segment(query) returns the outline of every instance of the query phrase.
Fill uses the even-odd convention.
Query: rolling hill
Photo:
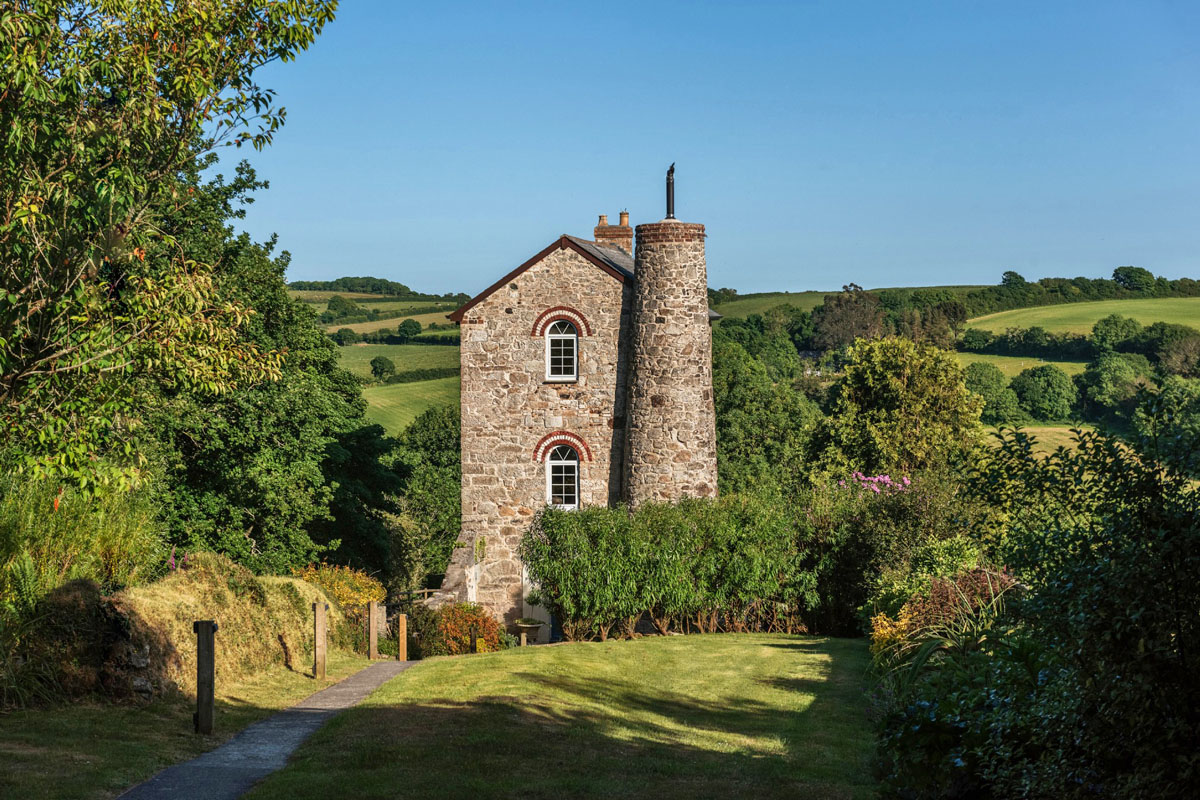
[[[1118,314],[1135,319],[1144,325],[1160,321],[1187,325],[1200,329],[1200,297],[1185,297],[1097,301],[1025,308],[991,314],[968,320],[968,327],[985,329],[1000,332],[1008,328],[1025,328],[1039,326],[1051,332],[1089,333],[1096,321],[1112,314]]]

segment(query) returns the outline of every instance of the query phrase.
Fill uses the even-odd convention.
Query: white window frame
[[[565,383],[578,381],[579,361],[579,339],[577,326],[568,320],[558,319],[547,326],[544,334],[545,342],[545,378],[546,382]],[[570,375],[551,375],[551,358],[552,342],[570,341],[572,356],[572,370]],[[569,327],[571,332],[555,332],[556,328],[561,325]]]
[[[577,510],[580,505],[580,459],[578,451],[572,446],[565,444],[559,444],[549,449],[545,459],[546,499],[547,504],[556,508],[566,510]],[[562,504],[554,502],[553,478],[553,468],[555,464],[566,464],[573,465],[574,471],[574,504]],[[564,451],[571,453],[569,458],[561,457]]]

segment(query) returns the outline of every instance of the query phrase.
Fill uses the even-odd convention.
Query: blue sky
[[[269,66],[262,76],[288,110],[288,123],[269,150],[226,152],[247,157],[272,185],[251,208],[244,227],[259,239],[276,232],[293,257],[290,280],[377,274],[426,291],[479,291],[562,233],[589,235],[598,214],[628,209],[635,224],[663,217],[663,172],[677,161],[677,217],[707,225],[709,284],[748,291],[834,289],[851,280],[867,287],[997,282],[1006,268],[1027,276],[1107,276],[1117,265],[1134,264],[1171,277],[1200,275],[1200,9],[1195,2],[700,3],[412,3],[343,0],[337,19],[296,63]]]

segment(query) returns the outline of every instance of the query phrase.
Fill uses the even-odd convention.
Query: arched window
[[[565,320],[557,320],[546,329],[546,381],[568,382],[577,380],[578,336],[576,326]]]
[[[579,507],[579,457],[576,451],[568,445],[557,445],[551,450],[546,459],[547,503],[561,509],[574,509]]]

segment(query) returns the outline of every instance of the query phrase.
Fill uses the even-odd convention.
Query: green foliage
[[[393,467],[400,477],[400,521],[391,545],[390,566],[395,590],[422,589],[430,576],[439,576],[445,572],[461,529],[461,452],[460,415],[457,406],[443,405],[426,410],[400,435]]]
[[[153,502],[154,487],[149,486],[130,492],[108,487],[89,494],[44,480],[34,481],[10,477],[0,482],[0,607],[8,607],[20,616],[27,616],[42,597],[65,581],[87,578],[109,591],[151,578],[166,567],[161,528]]]
[[[1120,287],[1129,291],[1144,294],[1154,293],[1156,283],[1155,276],[1147,269],[1131,266],[1122,266],[1113,270],[1113,280]]]
[[[1163,381],[1157,394],[1143,391],[1137,396],[1135,409],[1131,417],[1132,427],[1139,449],[1156,453],[1158,458],[1185,474],[1200,476],[1200,380],[1168,376]]]
[[[7,41],[0,118],[7,142],[0,158],[0,191],[10,206],[0,231],[0,421],[5,461],[88,488],[99,480],[130,481],[138,464],[128,425],[135,379],[153,379],[166,386],[214,394],[276,374],[279,359],[236,337],[251,312],[216,298],[211,269],[158,224],[161,217],[189,203],[179,176],[202,154],[229,143],[265,146],[284,119],[273,93],[257,85],[254,71],[268,62],[295,58],[333,16],[334,2],[302,0],[285,5],[259,0],[234,5],[210,0],[181,4],[159,0],[106,2],[9,4],[0,14]],[[219,48],[196,45],[220,39]]]
[[[417,617],[419,635],[417,641],[421,658],[444,655],[461,655],[471,653],[471,638],[474,631],[477,652],[494,652],[505,648],[507,644],[504,631],[492,615],[479,605],[471,603],[453,603]]]
[[[362,339],[361,335],[349,328],[340,328],[332,335],[332,339],[340,346],[344,346],[357,343]]]
[[[1126,342],[1136,339],[1142,331],[1142,326],[1138,321],[1118,314],[1112,314],[1096,322],[1092,330],[1092,340],[1095,347],[1101,352],[1116,350]]]
[[[1138,354],[1106,352],[1102,355],[1080,375],[1077,382],[1084,402],[1095,417],[1110,415],[1125,418],[1131,412],[1134,399],[1139,389],[1149,384],[1153,370],[1146,357]]]
[[[1078,392],[1070,377],[1056,366],[1048,364],[1024,370],[1009,383],[1019,401],[1021,409],[1038,421],[1062,421],[1071,419],[1078,397]]]
[[[418,336],[422,330],[420,322],[413,319],[405,319],[399,325],[397,331],[397,335],[401,340],[406,341]]]
[[[399,300],[449,300],[464,302],[470,297],[464,294],[450,294],[436,295],[416,292],[404,284],[390,280],[372,277],[343,277],[328,281],[296,281],[288,285],[290,289],[300,291],[331,291],[380,295]]]
[[[786,381],[772,381],[767,367],[761,359],[751,357],[740,345],[728,341],[714,344],[713,363],[713,385],[717,432],[719,481],[724,491],[738,492],[775,490],[786,492],[805,477],[808,441],[820,415],[819,409]]]
[[[289,255],[272,256],[273,240],[261,245],[234,233],[227,220],[238,217],[254,191],[264,186],[244,162],[228,183],[220,174],[202,185],[193,173],[192,204],[166,220],[175,238],[196,254],[220,266],[215,275],[221,298],[257,309],[255,316],[240,335],[258,347],[286,353],[277,380],[238,388],[216,397],[185,391],[146,391],[144,447],[163,476],[163,513],[172,543],[190,550],[214,550],[258,571],[286,573],[343,544],[335,557],[361,564],[381,564],[385,560],[388,538],[386,514],[395,508],[388,496],[397,489],[396,477],[379,464],[390,448],[381,429],[366,423],[360,386],[355,377],[338,366],[338,348],[315,326],[312,308],[289,297],[284,280]]]
[[[844,373],[834,386],[832,407],[824,425],[823,439],[834,448],[833,457],[868,473],[907,474],[938,467],[979,442],[979,418],[984,402],[965,387],[963,370],[951,354],[929,345],[917,345],[905,339],[891,337],[874,341],[860,340],[849,348]]]
[[[849,346],[858,339],[871,339],[882,335],[884,331],[884,313],[878,296],[854,284],[849,284],[838,294],[827,296],[822,305],[812,311],[813,334],[812,339],[816,348],[822,350],[837,350]]]
[[[1158,436],[1144,437],[1135,449],[1105,434],[1079,432],[1077,447],[1037,457],[1028,435],[1008,432],[992,459],[982,465],[974,485],[1009,521],[1009,531],[996,552],[1024,587],[1020,601],[968,627],[970,648],[955,658],[928,658],[942,646],[935,642],[918,652],[883,721],[882,753],[888,787],[896,796],[1089,797],[1137,798],[1193,796],[1200,786],[1194,743],[1200,736],[1200,687],[1193,658],[1200,643],[1200,590],[1194,577],[1200,566],[1200,496],[1190,476],[1177,469]],[[1161,411],[1142,393],[1148,431],[1163,431]]]
[[[372,375],[378,380],[384,380],[396,374],[396,367],[392,360],[384,356],[376,356],[370,362],[370,367]]]
[[[981,418],[982,422],[992,425],[1010,424],[1019,421],[1024,415],[1019,406],[1017,396],[1009,386],[1009,381],[1001,370],[993,364],[982,362],[976,362],[968,365],[965,370],[964,381],[968,390],[981,397],[984,402]]]

